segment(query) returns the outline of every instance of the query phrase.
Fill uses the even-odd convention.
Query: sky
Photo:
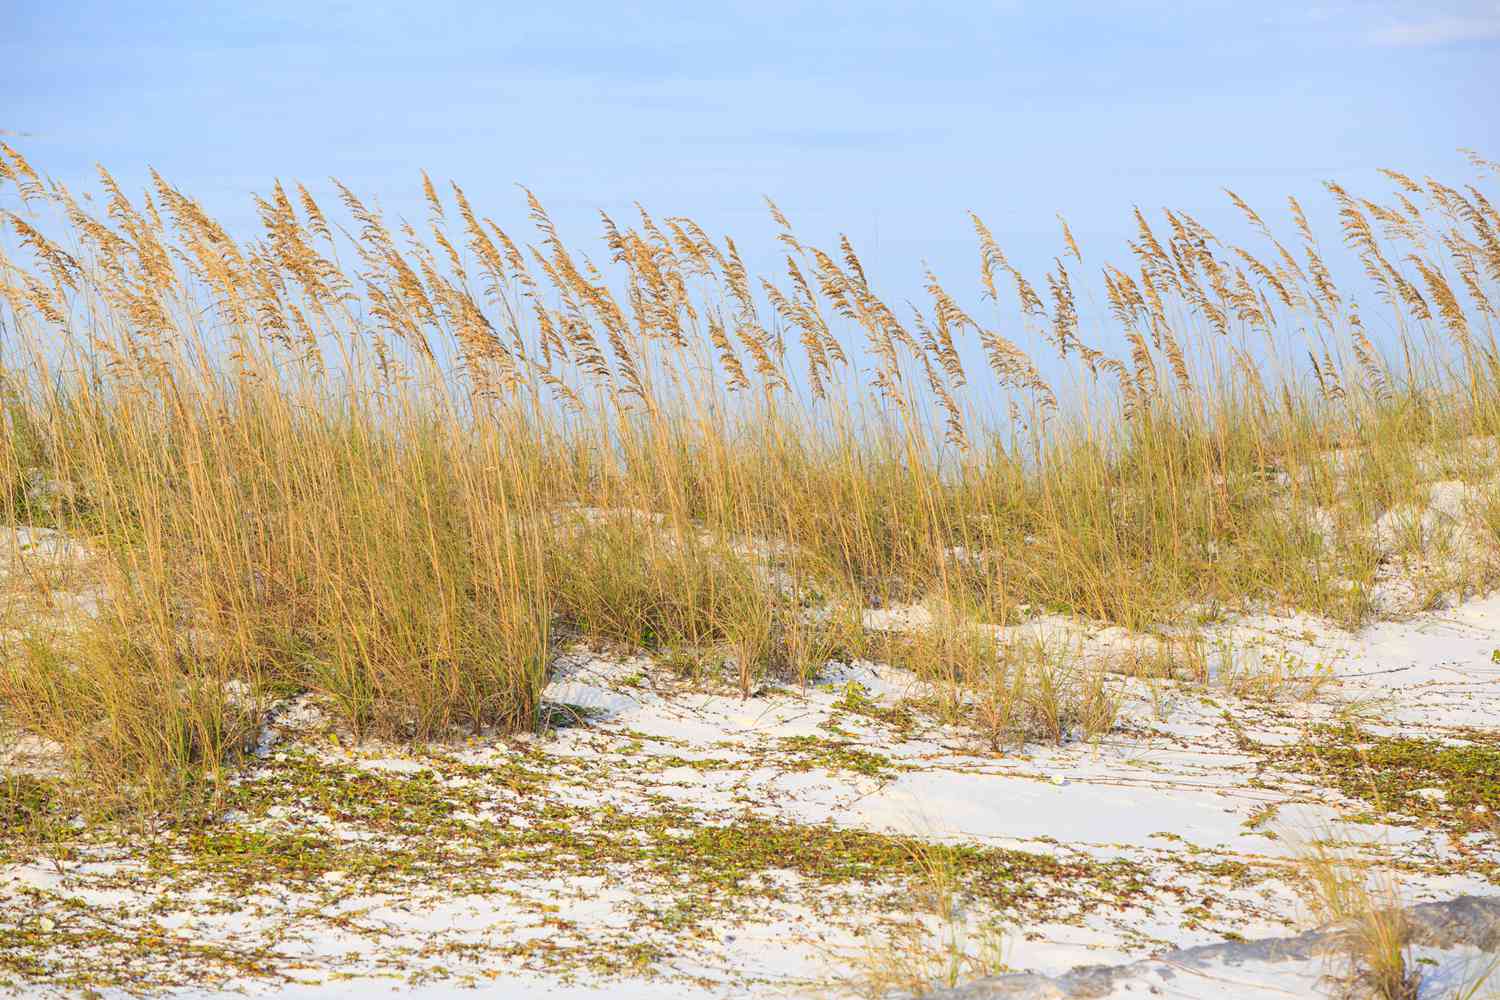
[[[977,252],[965,213],[977,210],[1013,259],[1037,279],[1062,248],[1055,213],[1064,212],[1089,262],[1126,262],[1132,205],[1181,207],[1209,225],[1232,217],[1226,185],[1281,222],[1287,193],[1318,202],[1325,178],[1376,194],[1389,188],[1373,171],[1382,165],[1459,182],[1473,178],[1458,146],[1500,157],[1500,0],[1419,2],[1065,2],[808,4],[769,2],[620,3],[286,2],[0,0],[0,128],[44,173],[84,189],[97,161],[137,188],[152,165],[235,228],[254,222],[249,196],[281,177],[327,193],[332,175],[394,212],[421,219],[419,168],[460,183],[481,212],[523,229],[522,182],[534,190],[571,244],[594,239],[601,209],[623,219],[637,200],[657,215],[690,215],[712,232],[734,233],[753,265],[773,266],[778,254],[762,198],[770,195],[814,243],[847,232],[889,297],[919,296],[924,261],[952,287],[977,293]]]

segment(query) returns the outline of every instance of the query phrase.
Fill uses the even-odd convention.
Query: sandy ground
[[[560,659],[546,696],[566,725],[543,735],[413,749],[349,744],[305,696],[274,707],[240,805],[219,816],[209,839],[122,843],[98,838],[11,858],[0,870],[0,945],[18,996],[77,995],[105,969],[117,980],[94,995],[251,993],[324,998],[403,994],[586,997],[844,996],[889,935],[916,919],[936,936],[943,926],[924,910],[922,843],[958,846],[953,895],[969,941],[996,927],[1006,968],[1054,976],[1082,964],[1134,962],[1172,948],[1294,934],[1314,925],[1292,862],[1318,838],[1390,880],[1408,903],[1497,893],[1500,839],[1486,807],[1410,767],[1385,788],[1378,755],[1409,736],[1427,748],[1497,747],[1500,736],[1500,596],[1349,634],[1307,618],[1256,617],[1211,627],[1209,637],[1221,672],[1282,668],[1329,675],[1322,686],[1290,684],[1273,700],[1240,697],[1218,682],[1111,680],[1122,706],[1117,727],[1101,740],[998,750],[909,706],[924,693],[909,674],[877,663],[830,664],[809,689],[769,687],[748,698],[691,687],[645,659],[614,660],[581,650]],[[1107,996],[1335,996],[1341,969],[1326,960],[1142,970]],[[1443,996],[1484,957],[1464,948],[1424,954],[1424,997]],[[17,774],[37,765],[13,748],[4,765]]]

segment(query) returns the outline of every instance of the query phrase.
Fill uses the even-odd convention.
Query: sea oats
[[[1061,228],[1065,244],[1069,251],[1080,265],[1084,262],[1075,239],[1066,221],[1059,212],[1057,218]]]
[[[771,234],[788,253],[772,275],[752,272],[736,243],[681,216],[602,221],[589,253],[567,244],[535,193],[521,189],[531,232],[518,240],[423,172],[424,220],[395,224],[336,180],[327,215],[304,187],[274,183],[253,202],[255,235],[232,233],[160,176],[134,201],[105,172],[97,211],[0,146],[0,183],[36,210],[5,213],[0,265],[6,396],[0,436],[0,483],[21,481],[19,439],[56,475],[101,491],[83,526],[120,541],[106,556],[127,600],[118,630],[175,650],[185,621],[226,638],[222,661],[160,657],[145,673],[158,680],[219,663],[225,674],[318,693],[353,731],[432,739],[462,727],[530,727],[552,654],[575,641],[689,659],[734,656],[747,691],[762,678],[807,679],[806,593],[840,604],[921,596],[1007,621],[1018,601],[1143,630],[1200,601],[1226,607],[1290,607],[1357,625],[1373,615],[1357,588],[1332,594],[1327,581],[1397,570],[1339,537],[1314,553],[1285,530],[1307,507],[1379,507],[1421,486],[1406,456],[1496,433],[1495,283],[1500,280],[1500,221],[1483,191],[1388,174],[1397,190],[1381,204],[1329,185],[1341,235],[1363,267],[1324,258],[1300,204],[1291,202],[1295,242],[1284,245],[1236,193],[1234,220],[1275,249],[1235,247],[1181,209],[1164,209],[1155,233],[1139,209],[1117,260],[1082,255],[1069,225],[1040,295],[975,214],[979,275],[947,286],[923,266],[923,305],[892,300],[843,233],[821,248],[797,236],[773,202]],[[79,661],[100,690],[134,691],[143,664],[120,649]],[[57,717],[57,735],[123,788],[94,731]],[[1374,460],[1330,484],[1324,457],[1332,446]],[[777,550],[775,565],[739,554],[741,539]],[[155,753],[153,773],[203,766]],[[601,514],[575,531],[562,525],[579,509]],[[1357,305],[1380,297],[1380,323]],[[986,363],[965,365],[975,337]],[[957,570],[953,551],[981,554]]]

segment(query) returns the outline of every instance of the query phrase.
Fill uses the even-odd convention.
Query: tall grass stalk
[[[0,518],[55,525],[94,548],[111,597],[97,621],[71,637],[9,648],[0,671],[0,714],[61,744],[105,789],[159,792],[234,757],[265,698],[294,689],[319,692],[356,732],[403,738],[532,726],[551,653],[572,640],[721,659],[746,690],[767,672],[805,679],[823,657],[859,644],[857,616],[869,604],[925,600],[969,621],[1009,622],[1043,609],[1136,627],[1180,617],[1186,606],[1289,605],[1359,623],[1381,558],[1361,526],[1418,494],[1430,471],[1478,481],[1493,474],[1499,364],[1494,336],[1500,219],[1483,193],[1390,173],[1393,194],[1377,203],[1329,186],[1351,248],[1396,332],[1376,346],[1349,290],[1339,288],[1295,200],[1291,237],[1279,237],[1235,195],[1256,239],[1253,250],[1222,241],[1181,211],[1153,229],[1142,214],[1126,265],[1102,271],[1119,353],[1086,341],[1071,273],[1062,263],[1038,282],[1017,271],[976,216],[979,299],[968,305],[928,274],[929,305],[909,318],[879,297],[848,239],[823,249],[804,244],[772,205],[788,258],[783,277],[750,275],[734,243],[682,218],[604,221],[604,266],[571,249],[531,195],[529,246],[480,215],[456,185],[443,195],[424,175],[428,220],[394,225],[341,185],[337,207],[277,184],[257,204],[263,232],[238,239],[164,178],[133,199],[101,168],[101,200],[80,201],[3,144],[0,151],[0,409]],[[1060,698],[1004,687],[1058,681],[1067,670],[954,648],[953,665],[992,666],[979,685],[995,734],[1061,724]],[[1099,726],[1112,714],[1101,689],[1075,704]],[[1058,357],[1044,366],[1017,341],[1030,338]],[[1072,372],[1069,393],[1043,375],[1059,365]]]

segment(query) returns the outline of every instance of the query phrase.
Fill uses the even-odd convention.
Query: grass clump
[[[694,524],[667,524],[664,518],[628,511],[589,511],[596,523],[566,525],[547,553],[550,593],[560,630],[577,638],[630,651],[650,651],[696,675],[710,663],[731,667],[734,680],[748,693],[754,681],[769,676],[803,683],[831,659],[859,648],[861,630],[844,603],[809,608],[809,587],[791,582],[784,570],[755,559],[725,539],[715,538]]]
[[[974,727],[995,749],[1036,740],[1059,743],[1071,736],[1094,738],[1112,729],[1118,710],[1118,700],[1106,683],[1104,665],[1086,663],[1065,643],[1050,644],[1034,639],[1000,640],[990,628],[955,618],[942,618],[912,633],[888,635],[874,644],[874,656],[912,671],[931,692],[925,700],[938,718],[950,723]]]
[[[1005,963],[1004,930],[996,921],[976,920],[966,909],[960,886],[960,870],[951,850],[941,845],[926,844],[914,849],[913,860],[919,873],[911,885],[918,915],[886,930],[850,960],[852,984],[859,995],[877,1000],[892,996],[921,996],[935,989],[956,987],[967,981],[1009,971]]]
[[[27,641],[20,656],[0,663],[0,697],[10,706],[11,722],[66,750],[69,764],[101,785],[87,800],[89,812],[97,815],[139,799],[181,807],[190,805],[192,787],[201,779],[214,780],[244,752],[254,733],[254,711],[250,705],[236,702],[213,663],[190,663],[94,623],[72,647],[78,655],[68,657],[49,644]]]
[[[56,783],[29,775],[6,775],[0,782],[0,829],[8,838],[34,835],[45,832],[58,821],[61,811],[58,801],[59,797]]]
[[[1380,1000],[1416,1000],[1421,992],[1423,975],[1411,951],[1411,926],[1394,885],[1387,883],[1372,888],[1363,869],[1345,864],[1320,842],[1305,856],[1302,863],[1317,916],[1335,927],[1348,967],[1346,981],[1364,993]]]
[[[353,733],[419,739],[534,726],[547,666],[561,639],[636,647],[726,664],[745,693],[767,674],[807,679],[825,658],[854,645],[863,606],[927,597],[994,624],[1014,621],[1025,607],[1139,628],[1181,617],[1185,607],[1297,606],[1356,625],[1377,610],[1377,584],[1424,561],[1416,538],[1374,545],[1367,522],[1416,499],[1431,475],[1478,484],[1494,477],[1500,379],[1493,325],[1499,221],[1482,192],[1392,174],[1390,205],[1328,187],[1373,290],[1340,288],[1295,200],[1291,249],[1241,200],[1253,241],[1236,246],[1177,211],[1139,225],[1128,256],[1100,273],[1114,340],[1098,340],[1064,260],[1035,282],[1010,265],[985,223],[973,218],[983,307],[926,276],[930,303],[907,319],[875,290],[852,243],[811,247],[772,209],[789,257],[785,279],[750,274],[734,242],[683,218],[604,221],[605,267],[572,249],[529,193],[530,245],[479,214],[456,185],[443,194],[423,175],[427,219],[393,224],[340,184],[336,204],[279,184],[257,201],[260,237],[241,240],[161,176],[134,199],[101,169],[101,198],[81,201],[4,145],[0,170],[0,520],[53,525],[98,547],[109,600],[99,620],[119,640],[79,642],[7,662],[0,713],[65,745],[82,772],[109,789],[127,758],[144,801],[166,801],[231,762],[244,725],[224,693],[243,684],[251,710],[271,691],[311,691],[331,702]],[[997,742],[1106,728],[1112,708],[1102,681],[1033,650],[980,651],[962,634],[914,651],[950,715],[976,707]],[[1373,343],[1356,304],[1370,290],[1390,306],[1390,342]],[[1001,330],[1024,330],[1054,357],[1043,362]],[[1015,303],[1019,323],[987,318]],[[89,724],[70,727],[75,698]]]

